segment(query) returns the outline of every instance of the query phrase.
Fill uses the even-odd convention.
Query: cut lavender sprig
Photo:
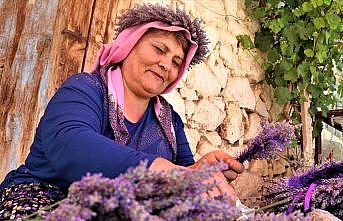
[[[339,162],[333,162],[335,161],[326,163],[319,167],[314,167],[308,170],[308,172],[289,178],[288,185],[295,188],[307,187],[313,183],[318,183],[322,181],[323,180],[333,178],[343,178],[343,161]]]
[[[247,149],[240,154],[237,158],[238,161],[242,163],[245,161],[249,161],[253,159],[257,159],[261,158],[265,159],[272,158],[277,152],[281,152],[285,150],[286,146],[290,144],[295,137],[294,131],[294,127],[287,122],[281,122],[270,123],[266,122],[263,126],[261,131],[254,139],[249,142]]]

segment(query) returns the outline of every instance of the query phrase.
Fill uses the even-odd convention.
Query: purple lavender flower
[[[313,219],[310,217],[305,217],[304,214],[298,211],[295,212],[287,215],[285,214],[278,214],[270,213],[262,214],[258,214],[254,217],[247,220],[249,221],[301,221],[310,221]]]
[[[239,217],[240,213],[236,207],[230,204],[230,198],[223,196],[213,199],[200,197],[203,193],[213,188],[214,184],[203,184],[203,180],[208,179],[213,172],[222,170],[224,167],[224,163],[213,166],[208,165],[201,169],[192,171],[184,170],[174,170],[157,173],[148,170],[145,162],[137,167],[128,170],[127,173],[121,175],[114,179],[105,178],[98,174],[94,175],[88,175],[78,182],[73,183],[69,190],[68,197],[63,201],[57,209],[48,216],[46,220],[87,220],[91,219],[102,220],[130,220],[134,221],[147,220],[192,220],[196,219],[201,220],[234,220]]]
[[[275,153],[284,151],[286,146],[290,144],[293,139],[295,139],[294,131],[294,127],[287,122],[282,123],[278,122],[274,123],[270,123],[266,122],[263,127],[261,132],[252,140],[248,143],[248,148],[240,154],[237,158],[238,161],[242,163],[253,159],[264,158],[269,158],[274,157]]]
[[[326,163],[319,167],[314,167],[309,170],[305,173],[289,178],[288,185],[295,188],[307,187],[313,183],[318,183],[322,181],[323,180],[333,178],[343,178],[343,161],[341,162],[330,162]]]

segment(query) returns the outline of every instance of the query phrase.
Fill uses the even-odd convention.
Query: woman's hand
[[[200,168],[202,165],[207,164],[214,164],[221,161],[225,162],[228,166],[228,170],[226,170],[221,172],[228,181],[230,182],[236,179],[238,175],[244,171],[244,166],[233,157],[229,155],[223,151],[217,150],[219,151],[214,151],[210,152],[205,155],[193,165],[189,168],[195,169]]]

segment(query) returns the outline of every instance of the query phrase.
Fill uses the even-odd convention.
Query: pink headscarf
[[[178,76],[176,80],[167,87],[163,93],[167,93],[171,91],[175,87],[186,71],[196,51],[198,46],[196,42],[192,41],[191,36],[188,30],[181,27],[175,26],[171,26],[163,22],[159,21],[155,21],[153,22],[133,26],[122,31],[114,41],[110,44],[104,44],[101,48],[97,56],[94,66],[94,70],[99,70],[100,66],[103,66],[107,64],[113,64],[118,63],[124,60],[129,54],[133,48],[140,39],[148,29],[153,28],[173,32],[182,31],[187,40],[191,43],[185,60],[180,68]],[[109,83],[111,79],[115,80],[119,79],[113,79],[116,70],[109,70],[107,74]],[[112,81],[112,87],[116,83]],[[109,87],[109,91],[113,91],[112,88]]]

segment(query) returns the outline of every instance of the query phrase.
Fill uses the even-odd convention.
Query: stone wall
[[[236,36],[246,34],[254,38],[254,33],[259,29],[258,25],[250,20],[245,9],[244,0],[225,0],[219,1],[185,0],[171,1],[162,2],[173,7],[177,5],[190,12],[192,16],[200,18],[211,42],[209,46],[210,53],[205,62],[192,68],[183,78],[177,89],[165,96],[184,121],[186,134],[196,160],[210,151],[219,149],[224,150],[233,155],[242,150],[249,139],[253,138],[261,127],[261,121],[265,118],[275,119],[281,108],[272,102],[272,89],[263,82],[264,74],[253,53],[246,50],[239,46]],[[161,1],[145,1],[143,2],[156,3]],[[134,1],[138,3],[142,1]]]

